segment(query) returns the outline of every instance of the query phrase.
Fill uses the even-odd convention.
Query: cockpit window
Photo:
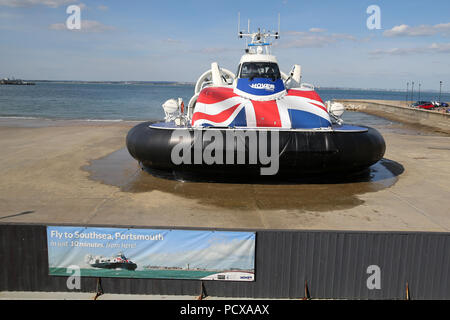
[[[250,78],[251,81],[254,78],[271,78],[272,80],[276,80],[281,78],[280,72],[277,64],[269,62],[247,62],[242,64],[240,78]]]

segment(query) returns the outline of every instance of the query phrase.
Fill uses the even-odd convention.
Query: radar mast
[[[273,44],[270,41],[271,38],[275,40],[279,39],[280,35],[280,14],[278,14],[278,31],[272,33],[269,29],[267,32],[264,28],[262,31],[259,27],[257,32],[250,32],[250,20],[248,20],[248,25],[247,32],[240,31],[240,11],[238,14],[238,37],[243,38],[250,39],[250,43],[247,42],[247,46],[246,51],[248,53],[254,53],[261,54],[265,51],[266,54],[270,54],[269,47]]]

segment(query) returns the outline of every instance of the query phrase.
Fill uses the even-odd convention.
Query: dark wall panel
[[[406,286],[408,282],[411,299],[450,299],[450,233],[410,232],[389,232],[262,230],[256,230],[255,282],[241,282],[182,280],[138,279],[101,278],[103,292],[129,294],[190,295],[200,295],[202,283],[207,295],[229,297],[276,298],[304,298],[306,282],[311,298],[360,299],[404,299],[406,295]],[[12,224],[0,224],[0,260],[6,262],[0,270],[0,291],[67,291],[66,277],[48,276],[46,226],[40,225]],[[381,272],[381,289],[368,289],[366,283],[369,275],[366,268],[371,265],[377,265]],[[81,291],[94,293],[97,283],[97,278],[82,278]]]

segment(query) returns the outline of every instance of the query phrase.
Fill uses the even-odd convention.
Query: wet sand
[[[183,181],[158,177],[141,170],[136,161],[129,156],[125,148],[125,135],[135,122],[100,122],[9,119],[0,119],[0,149],[2,153],[0,160],[0,222],[15,222],[60,224],[200,227],[240,229],[289,229],[450,231],[450,136],[424,130],[417,131],[409,126],[394,124],[378,128],[385,138],[387,147],[385,158],[362,174],[344,179],[333,179],[284,183],[218,183]]]

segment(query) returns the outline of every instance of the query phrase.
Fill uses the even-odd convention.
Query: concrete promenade
[[[156,178],[140,170],[136,161],[130,157],[124,148],[126,132],[137,123],[125,122],[103,122],[24,120],[0,119],[0,222],[40,223],[45,224],[118,225],[225,228],[230,229],[297,229],[411,231],[450,231],[450,135],[424,131],[418,133],[390,127],[377,128],[384,136],[387,148],[385,158],[373,171],[374,179],[341,183],[267,185],[182,182]]]

